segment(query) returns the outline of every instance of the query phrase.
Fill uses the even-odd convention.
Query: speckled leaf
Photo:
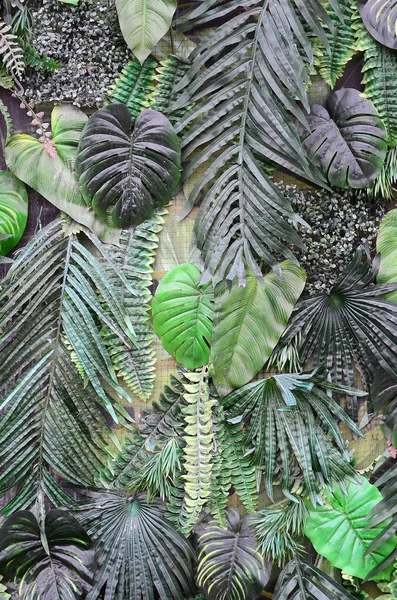
[[[147,58],[155,46],[167,32],[171,25],[173,16],[176,9],[176,0],[116,0],[116,6],[121,30],[125,40],[132,51],[141,63]]]
[[[8,171],[0,171],[0,255],[4,256],[19,242],[26,226],[28,210],[28,196],[24,184]]]
[[[178,266],[167,273],[160,283],[152,302],[153,326],[162,343],[163,347],[182,365],[192,370],[206,365],[209,359],[213,316],[213,291],[211,285],[200,286],[199,282],[201,275],[199,268],[194,265],[186,263]]]
[[[368,31],[378,42],[392,49],[397,49],[397,0],[359,0],[359,8],[362,19]]]
[[[326,495],[326,503],[311,510],[306,523],[305,533],[312,543],[316,551],[327,558],[332,564],[346,573],[357,577],[364,578],[396,548],[396,537],[393,536],[371,553],[365,554],[371,543],[381,532],[385,528],[385,524],[369,527],[371,520],[369,516],[372,509],[382,500],[382,494],[362,476],[360,484],[351,482],[346,484],[347,494],[336,484],[332,491]],[[373,579],[386,579],[394,568],[392,564],[385,571],[376,575]]]
[[[346,88],[333,93],[328,98],[326,106],[314,105],[308,118],[311,131],[304,139],[303,146],[312,160],[322,169],[328,180],[329,184],[342,188],[362,188],[369,187],[379,174],[385,159],[387,147],[385,140],[386,134],[384,126],[373,104],[367,99],[361,96],[360,92],[354,89]]]
[[[142,110],[133,125],[129,109],[123,104],[115,103],[99,110],[90,118],[83,130],[79,146],[76,164],[76,174],[85,199],[100,218],[107,219],[110,211],[114,226],[125,228],[135,227],[152,216],[155,209],[168,203],[176,192],[180,177],[180,147],[176,133],[167,118],[159,112],[151,110]]]
[[[273,271],[264,277],[264,285],[249,271],[246,286],[241,288],[236,280],[232,285],[225,281],[215,287],[215,316],[210,360],[213,364],[214,371],[213,378],[219,394],[223,396],[249,382],[259,371],[270,356],[285,328],[295,304],[303,290],[306,278],[304,270],[290,261],[284,261],[279,266],[281,271],[279,274]]]

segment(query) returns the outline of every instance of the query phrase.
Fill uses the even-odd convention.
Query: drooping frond
[[[134,293],[125,288],[123,296],[123,304],[134,329],[136,337],[135,345],[126,345],[115,333],[108,329],[103,336],[116,372],[125,382],[130,390],[144,400],[148,399],[152,393],[155,375],[155,363],[154,338],[148,312],[151,299],[150,287],[152,283],[152,267],[158,242],[158,237],[164,221],[162,215],[166,214],[165,210],[159,209],[151,218],[145,221],[133,231],[124,230],[120,237],[118,246],[107,245],[105,249],[112,264],[108,268],[108,276],[117,283],[118,276],[113,267],[123,274]]]
[[[14,34],[10,33],[11,27],[0,20],[0,57],[3,64],[7,71],[15,77],[19,79],[22,75],[25,67],[24,62],[23,52],[18,42],[18,38]]]
[[[119,77],[112,86],[108,90],[109,103],[121,103],[126,104],[130,111],[132,117],[134,120],[142,110],[150,106],[149,98],[154,88],[154,77],[156,61],[148,57],[142,65],[135,56],[134,57],[124,68]]]
[[[4,120],[6,127],[6,141],[12,135],[13,129],[13,123],[11,117],[11,116],[6,105],[0,100],[0,112]],[[1,85],[1,74],[0,76],[0,87]]]
[[[22,487],[5,512],[29,507],[43,491],[54,504],[63,504],[65,497],[52,475],[52,470],[76,485],[93,485],[106,460],[106,443],[111,433],[100,407],[105,408],[114,419],[126,423],[130,420],[126,411],[111,398],[104,387],[105,382],[122,396],[127,394],[119,387],[106,347],[98,331],[106,324],[125,340],[133,334],[119,296],[121,285],[116,289],[98,260],[79,242],[74,234],[65,237],[62,219],[57,219],[40,231],[20,253],[3,282],[0,294],[0,358],[2,366],[0,377],[1,408],[5,409],[0,419],[1,477],[0,490],[4,491],[21,481]],[[71,360],[65,337],[72,347],[85,373],[84,381]]]
[[[368,32],[363,23],[358,13],[355,15],[354,24],[357,40],[357,50],[364,52],[364,64],[362,70],[364,75],[362,82],[365,86],[364,94],[373,103],[379,114],[386,128],[387,134],[387,142],[390,147],[397,146],[397,55],[395,51],[390,49],[376,41]]]
[[[182,78],[189,66],[187,62],[174,55],[170,55],[156,67],[154,79],[156,83],[154,90],[149,100],[151,108],[169,116],[172,122],[177,119],[182,117],[186,113],[186,109],[172,113],[172,105],[176,99],[174,92],[176,85]]]
[[[319,61],[319,72],[326,82],[332,87],[334,87],[339,78],[343,75],[346,66],[356,52],[356,37],[352,27],[352,18],[355,8],[355,0],[339,0],[339,6],[340,10],[343,14],[343,21],[340,20],[330,5],[327,0],[324,4],[326,10],[333,23],[333,30],[326,26],[325,30],[329,44],[329,52],[323,49]]]
[[[374,285],[379,268],[380,256],[376,256],[373,260],[360,249],[351,263],[330,291],[302,299],[296,306],[289,324],[281,340],[281,347],[289,344],[299,335],[298,348],[301,364],[305,366],[311,358],[314,366],[326,365],[331,372],[332,382],[354,387],[354,367],[357,367],[365,383],[370,382],[380,365],[391,374],[397,376],[397,343],[395,325],[397,314],[397,305],[384,299],[385,294],[397,290],[397,284],[393,283]],[[356,419],[357,413],[356,398],[352,396],[351,415]]]
[[[327,390],[346,391],[327,382],[327,373],[325,369],[319,369],[311,373],[299,374],[278,375],[248,384],[228,395],[223,402],[227,418],[234,423],[242,422],[245,426],[241,444],[247,452],[254,448],[250,454],[252,465],[262,470],[268,496],[273,499],[273,487],[276,470],[276,459],[279,454],[281,462],[281,480],[283,493],[290,498],[294,480],[291,464],[293,461],[299,468],[310,498],[315,505],[318,500],[321,489],[333,480],[340,481],[355,475],[345,443],[337,425],[339,419],[358,435],[362,435],[355,425],[334,399],[327,394]]]
[[[250,0],[246,2],[203,1],[187,18],[181,28],[188,29],[205,26],[210,21],[222,16],[222,25],[200,43],[190,56],[191,66],[174,91],[182,92],[172,107],[175,112],[193,103],[191,110],[175,124],[177,132],[184,132],[181,141],[184,161],[190,161],[184,172],[184,181],[193,180],[193,187],[186,206],[185,215],[198,200],[202,200],[195,228],[198,246],[202,252],[208,278],[216,273],[219,279],[237,277],[244,284],[245,261],[258,277],[260,273],[259,263],[275,264],[275,254],[293,257],[286,244],[300,245],[299,237],[291,224],[300,221],[288,202],[263,171],[260,160],[266,159],[322,186],[325,180],[305,155],[294,120],[300,121],[303,127],[308,127],[305,113],[309,108],[305,87],[313,60],[311,45],[304,26],[319,37],[328,49],[328,41],[323,29],[322,21],[333,29],[333,23],[319,0],[293,2],[276,0]],[[332,0],[331,4],[341,17],[337,2]]]

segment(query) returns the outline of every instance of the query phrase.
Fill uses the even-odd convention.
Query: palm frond
[[[226,515],[227,528],[223,529],[213,519],[197,528],[199,557],[197,578],[199,586],[205,591],[207,597],[217,600],[254,600],[269,581],[270,572],[269,565],[265,563],[261,555],[257,550],[257,543],[251,515],[240,519],[240,513],[235,509],[228,509]]]
[[[373,103],[379,114],[386,128],[387,134],[387,142],[390,147],[397,146],[397,56],[395,51],[390,49],[376,41],[368,32],[357,10],[353,23],[357,39],[356,44],[357,50],[363,52],[364,56],[364,64],[362,70],[363,74],[363,78],[362,82],[365,86],[364,94]]]
[[[179,95],[172,108],[175,112],[194,103],[194,107],[176,123],[176,132],[184,132],[181,142],[184,160],[189,162],[183,176],[185,182],[197,174],[184,214],[188,213],[197,200],[202,200],[195,228],[198,246],[202,252],[208,277],[217,272],[220,279],[237,277],[244,283],[245,260],[255,275],[260,276],[259,262],[273,266],[277,253],[289,258],[293,257],[287,244],[301,245],[293,225],[300,221],[289,203],[262,170],[261,160],[266,159],[311,181],[324,185],[323,177],[308,159],[302,147],[299,135],[290,114],[308,129],[305,111],[310,111],[305,88],[313,61],[312,48],[304,26],[319,37],[328,49],[328,41],[323,29],[323,22],[333,29],[333,23],[319,0],[293,2],[276,0],[250,0],[246,3],[233,1],[225,3],[209,1],[199,4],[182,24],[182,29],[202,27],[212,20],[222,17],[222,25],[200,43],[190,56],[191,66],[174,90]],[[342,19],[337,3],[332,0],[331,5]]]
[[[75,233],[65,237],[62,219],[57,219],[40,231],[19,254],[2,284],[0,295],[0,359],[3,365],[0,376],[1,406],[5,410],[0,419],[1,476],[0,491],[4,492],[18,483],[23,483],[17,496],[4,510],[5,514],[19,508],[29,508],[42,490],[54,504],[63,503],[64,495],[52,475],[52,470],[76,485],[93,485],[105,464],[107,440],[113,436],[100,407],[106,409],[115,420],[127,424],[131,420],[124,408],[113,399],[105,389],[107,384],[122,396],[127,396],[119,385],[106,348],[99,333],[100,328],[107,325],[124,340],[132,331],[119,296],[121,285],[117,288],[113,286],[101,264],[77,239]],[[70,358],[69,343],[85,373],[84,381]]]
[[[187,540],[173,528],[171,524],[164,516],[164,508],[159,501],[148,504],[144,495],[128,496],[102,492],[89,492],[89,499],[81,504],[77,516],[94,542],[96,554],[93,588],[87,598],[95,600],[99,597],[103,588],[103,600],[132,600],[157,597],[161,600],[194,600],[194,590],[192,562],[194,554]]]
[[[243,422],[245,426],[242,444],[246,451],[251,451],[251,463],[263,472],[267,494],[273,500],[273,482],[276,470],[276,459],[279,454],[281,461],[281,475],[283,492],[287,497],[291,497],[290,491],[293,486],[291,459],[298,465],[311,500],[314,505],[319,501],[319,495],[323,487],[330,484],[332,480],[341,481],[345,478],[354,478],[355,474],[342,436],[337,425],[339,419],[358,435],[362,435],[356,426],[333,398],[326,393],[328,389],[347,392],[345,388],[341,388],[328,383],[326,369],[317,369],[311,373],[279,375],[251,383],[229,394],[223,402],[227,418],[233,423]]]
[[[320,598],[324,600],[355,600],[354,596],[324,572],[308,562],[301,559],[295,554],[294,559],[286,565],[279,577],[274,593],[274,600],[317,600]]]
[[[329,45],[329,52],[324,49],[321,53],[319,61],[319,71],[324,80],[333,88],[338,80],[343,74],[347,64],[357,51],[356,46],[356,37],[352,27],[352,18],[355,8],[355,0],[339,0],[339,8],[343,15],[343,21],[340,20],[333,9],[328,2],[324,3],[325,8],[333,24],[333,30],[326,26],[325,30]]]
[[[392,375],[397,376],[397,342],[395,325],[397,314],[397,305],[384,299],[386,294],[397,289],[397,285],[393,283],[374,285],[379,268],[380,258],[378,254],[373,260],[359,248],[353,260],[330,291],[302,299],[296,306],[289,324],[281,340],[280,347],[290,344],[299,334],[299,353],[301,364],[305,365],[311,358],[315,367],[324,364],[329,368],[333,382],[353,387],[354,383],[354,366],[358,368],[365,384],[371,381],[380,365]],[[351,414],[355,419],[357,414],[356,398],[352,396]]]
[[[135,56],[123,69],[119,77],[107,92],[109,103],[124,103],[129,109],[132,117],[134,120],[142,110],[150,106],[149,98],[154,89],[154,76],[156,63],[153,59],[147,58],[142,65]]]
[[[17,78],[21,77],[25,68],[22,48],[19,45],[17,36],[11,33],[12,26],[0,21],[0,55],[3,65],[10,74]]]
[[[132,324],[136,337],[134,345],[124,343],[116,333],[108,328],[104,333],[104,340],[109,352],[112,363],[118,376],[123,379],[129,389],[141,399],[147,400],[152,393],[155,376],[155,365],[154,337],[148,312],[151,299],[150,287],[152,283],[152,267],[158,242],[158,236],[164,223],[163,216],[167,212],[159,208],[154,215],[132,231],[123,231],[120,237],[119,245],[107,245],[104,250],[109,258],[109,263],[103,263],[108,275],[117,286],[118,274],[122,273],[129,285],[129,289],[124,288],[123,297],[123,304],[126,312]]]
[[[397,181],[397,147],[395,146],[388,150],[385,161],[379,174],[372,187],[367,190],[367,193],[371,196],[377,197],[383,200],[388,201],[392,200],[395,189],[394,187]]]

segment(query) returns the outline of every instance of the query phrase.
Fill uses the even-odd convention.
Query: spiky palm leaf
[[[239,511],[229,508],[226,514],[227,529],[223,529],[216,522],[212,520],[197,528],[199,557],[198,570],[198,584],[206,592],[206,597],[216,600],[254,600],[269,581],[270,569],[257,549],[257,543],[251,516],[244,517],[241,521]]]
[[[347,477],[354,478],[355,472],[351,464],[345,443],[337,425],[337,420],[341,420],[358,435],[362,435],[350,418],[327,393],[328,388],[337,391],[347,391],[327,382],[327,373],[325,369],[317,369],[311,373],[299,374],[278,375],[248,384],[228,395],[223,402],[227,418],[234,423],[243,422],[245,426],[243,445],[248,452],[253,444],[252,462],[257,468],[262,469],[267,493],[273,499],[273,482],[276,469],[276,459],[278,452],[281,458],[282,484],[283,492],[290,497],[290,491],[293,484],[291,465],[292,457],[300,469],[312,503],[316,505],[322,487],[330,483],[333,479],[340,481]]]
[[[87,595],[87,600],[96,600],[104,587],[103,600],[132,600],[157,597],[161,600],[193,600],[194,590],[192,564],[193,552],[188,541],[175,531],[170,522],[164,516],[164,508],[158,501],[148,504],[145,499],[145,495],[127,496],[108,493],[91,492],[87,501],[82,503],[77,516],[94,542],[96,553],[93,590]]]
[[[376,41],[368,32],[363,23],[359,14],[357,12],[353,23],[357,39],[356,44],[357,50],[364,53],[364,64],[362,70],[364,76],[362,82],[365,86],[365,96],[372,101],[380,116],[386,128],[387,134],[387,142],[390,147],[396,146],[397,142],[397,56],[396,51],[390,49]]]
[[[281,340],[281,348],[297,339],[300,358],[302,366],[312,359],[314,366],[326,364],[335,383],[354,387],[354,366],[358,368],[365,384],[371,381],[377,369],[381,366],[390,373],[396,375],[397,346],[396,329],[397,305],[384,299],[385,294],[397,290],[397,285],[393,283],[374,285],[379,268],[380,258],[378,254],[373,260],[359,248],[353,260],[330,291],[302,299],[296,306],[289,324]],[[352,396],[351,414],[355,419],[357,414],[356,398]]]
[[[331,19],[333,24],[333,30],[326,26],[325,30],[329,45],[329,53],[324,48],[320,56],[319,67],[319,71],[324,80],[333,88],[337,81],[343,74],[347,64],[356,52],[356,38],[352,26],[352,17],[355,7],[355,0],[339,0],[339,8],[343,15],[343,21],[340,20],[327,0],[324,4],[325,8]]]
[[[11,33],[12,26],[1,21],[0,22],[0,55],[3,65],[10,74],[17,78],[21,77],[25,68],[22,48],[19,45],[17,36]]]
[[[129,109],[132,117],[134,120],[142,110],[150,106],[149,98],[154,89],[154,76],[156,63],[153,59],[147,58],[142,65],[135,56],[123,69],[119,77],[109,89],[107,93],[110,103],[124,103]]]
[[[291,223],[299,221],[286,199],[263,172],[260,161],[265,158],[310,180],[324,185],[323,177],[309,162],[302,148],[297,130],[287,110],[307,128],[305,110],[309,110],[305,86],[313,59],[311,45],[301,21],[329,47],[320,18],[332,29],[332,21],[318,0],[303,1],[257,0],[224,3],[209,0],[202,3],[188,16],[182,28],[189,29],[205,26],[211,20],[222,17],[222,25],[199,45],[190,56],[191,67],[176,87],[176,93],[183,91],[172,107],[178,110],[194,102],[194,107],[175,125],[178,132],[186,131],[182,138],[184,160],[191,160],[184,173],[185,182],[194,174],[200,173],[187,202],[186,215],[198,199],[203,198],[196,225],[197,244],[202,251],[207,272],[211,277],[217,270],[219,279],[237,277],[244,283],[244,260],[256,275],[261,275],[258,263],[275,264],[275,252],[291,258],[287,243],[299,245],[300,241]],[[329,2],[341,16],[336,0]],[[245,8],[236,14],[238,7]]]
[[[143,400],[147,400],[152,393],[155,376],[155,365],[154,337],[148,312],[151,298],[150,287],[152,283],[152,267],[158,242],[158,237],[164,222],[162,215],[166,214],[165,210],[159,208],[152,217],[137,227],[134,231],[123,231],[120,237],[119,245],[106,245],[105,251],[110,261],[110,265],[104,260],[103,265],[108,271],[108,275],[117,286],[118,276],[113,267],[117,268],[118,272],[123,274],[131,289],[124,289],[123,298],[123,304],[134,329],[136,337],[135,345],[126,344],[112,331],[108,327],[104,335],[104,340],[109,352],[112,363],[116,372],[125,382],[130,390]]]
[[[296,554],[294,559],[288,563],[280,575],[274,593],[274,600],[317,600],[320,598],[324,600],[355,600],[355,597],[327,574],[308,562],[300,559]]]
[[[120,285],[116,288],[97,259],[77,239],[75,234],[65,235],[63,219],[56,219],[37,234],[19,254],[3,283],[0,295],[0,358],[2,366],[0,378],[1,406],[5,410],[0,420],[1,475],[0,488],[3,492],[17,483],[22,483],[17,495],[4,510],[6,514],[16,509],[29,507],[43,491],[54,504],[63,504],[66,497],[53,477],[53,470],[75,485],[92,485],[104,466],[107,437],[111,435],[100,405],[116,419],[126,423],[130,420],[125,410],[110,397],[103,385],[109,385],[122,396],[127,396],[119,385],[106,348],[99,333],[100,327],[108,326],[128,344],[128,335],[132,336],[132,331],[121,301],[122,279],[117,279]],[[70,358],[68,345],[71,345],[85,376],[85,383]]]

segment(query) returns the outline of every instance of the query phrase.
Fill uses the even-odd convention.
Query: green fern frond
[[[6,127],[6,141],[12,135],[13,129],[13,124],[11,116],[8,110],[8,107],[4,104],[2,100],[0,100],[0,113],[3,117]],[[0,87],[1,85],[1,74],[0,76]]]
[[[214,446],[213,450],[211,480],[211,491],[208,503],[209,509],[212,515],[222,528],[226,528],[227,524],[226,519],[226,509],[230,491],[232,484],[232,474],[227,465],[225,450],[226,446],[225,423],[225,419],[223,410],[221,406],[217,406],[214,412],[213,423]]]
[[[119,386],[99,330],[106,324],[124,339],[130,333],[119,295],[120,287],[113,286],[100,263],[77,239],[75,235],[64,236],[62,219],[57,219],[40,231],[19,253],[3,283],[0,295],[0,391],[2,414],[0,420],[0,493],[20,482],[19,494],[2,510],[6,515],[12,510],[30,507],[40,493],[56,503],[66,496],[52,475],[53,471],[76,486],[94,486],[107,461],[107,445],[110,438],[117,442],[100,407],[106,409],[116,421],[127,424],[131,419],[125,409],[114,400],[104,388],[108,385],[121,395],[125,393]],[[84,370],[87,381],[85,385],[71,360],[65,337],[70,344]]]
[[[185,114],[186,109],[179,110],[171,114],[171,106],[178,96],[174,94],[174,86],[182,79],[190,64],[176,56],[171,55],[161,62],[160,65],[156,67],[154,79],[157,83],[155,88],[149,99],[150,107],[174,119],[180,118]]]
[[[4,66],[8,72],[17,78],[21,77],[25,68],[24,61],[23,52],[18,42],[18,38],[10,32],[12,26],[6,24],[2,21],[0,21],[0,57]]]
[[[185,473],[182,477],[184,484],[184,499],[181,510],[181,517],[183,524],[180,530],[187,535],[195,524],[203,507],[208,501],[211,491],[212,453],[213,453],[212,414],[216,400],[211,396],[208,381],[208,367],[204,368],[198,372],[185,372],[184,375],[188,382],[184,384],[185,390],[184,398],[186,402],[182,408],[185,424],[183,437],[185,444],[183,449],[184,455],[184,465]]]
[[[41,55],[39,53],[36,49],[27,42],[22,44],[24,59],[26,66],[32,68],[36,70],[40,70],[46,72],[52,72],[62,67],[62,64],[58,61],[50,57],[45,53]]]
[[[0,87],[1,87],[5,89],[9,89],[13,88],[14,85],[14,81],[12,76],[7,74],[6,70],[4,68],[0,69]]]
[[[364,53],[364,64],[362,70],[364,75],[362,82],[365,86],[364,94],[373,103],[379,114],[386,128],[387,134],[387,143],[391,148],[397,145],[397,52],[377,42],[368,32],[363,23],[358,11],[356,11],[353,22],[357,40],[356,44],[357,50]]]
[[[110,103],[120,102],[127,105],[130,111],[132,117],[134,120],[142,110],[150,106],[150,95],[153,91],[154,87],[154,77],[156,61],[148,57],[142,65],[135,56],[124,68],[119,77],[112,86],[108,89],[108,98]]]
[[[152,393],[155,376],[155,366],[154,335],[150,324],[149,305],[151,298],[150,288],[152,284],[152,267],[158,242],[158,237],[164,222],[163,217],[166,213],[165,209],[160,209],[149,219],[140,225],[133,231],[122,231],[118,246],[107,246],[106,251],[111,262],[112,268],[108,269],[108,276],[117,281],[117,275],[113,269],[113,265],[123,274],[133,293],[127,289],[124,290],[123,301],[125,309],[134,329],[136,336],[135,346],[123,344],[121,339],[107,328],[103,333],[105,343],[108,348],[112,363],[117,374],[126,384],[131,391],[143,400],[147,400]]]

